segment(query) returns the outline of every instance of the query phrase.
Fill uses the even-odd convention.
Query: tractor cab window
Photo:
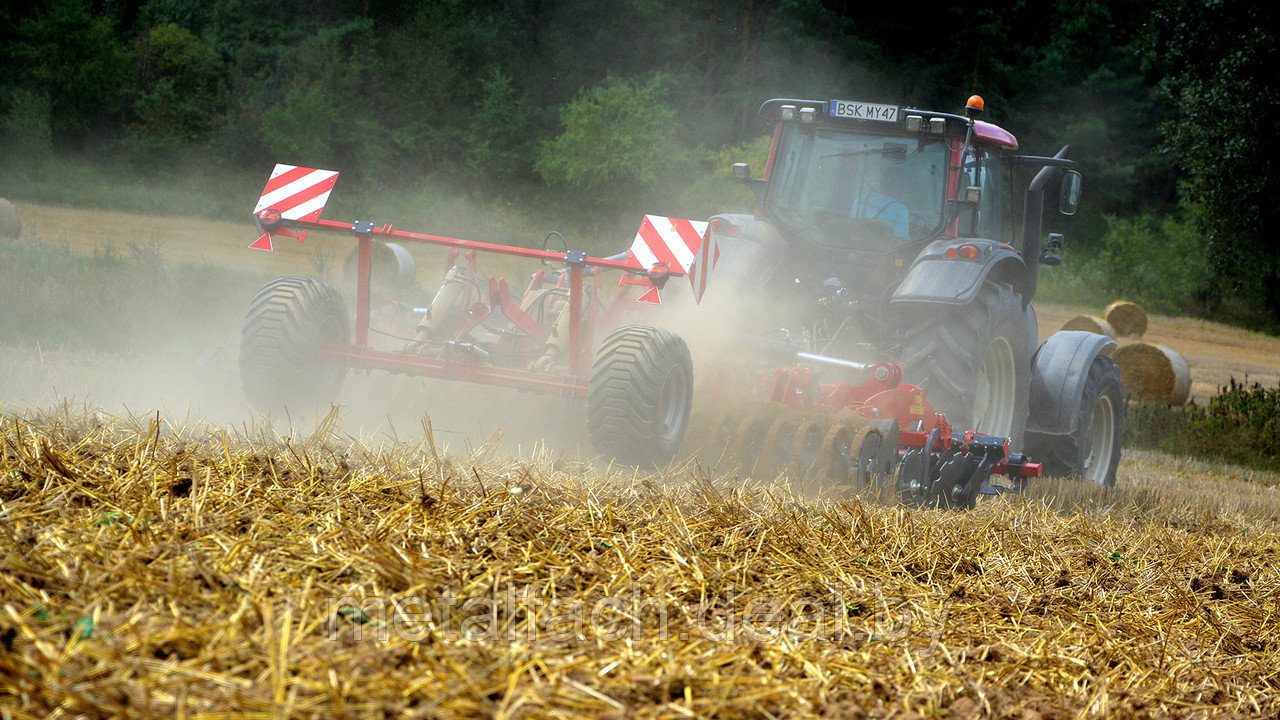
[[[1003,166],[998,155],[982,148],[970,148],[963,159],[959,190],[961,195],[968,186],[979,186],[982,190],[980,202],[974,207],[963,208],[959,216],[959,231],[962,236],[1008,241],[1004,231],[1002,200],[1005,187]]]
[[[772,174],[771,190],[766,206],[774,218],[822,244],[856,249],[887,250],[932,236],[942,223],[946,189],[947,151],[943,142],[935,138],[886,136],[790,126],[785,127]]]

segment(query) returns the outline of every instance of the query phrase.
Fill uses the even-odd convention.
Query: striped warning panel
[[[695,298],[695,302],[700,302],[706,289],[710,272],[718,261],[720,256],[718,246],[711,232],[706,230],[690,266],[688,276]]]
[[[274,169],[254,209],[255,214],[264,209],[273,208],[279,211],[283,219],[311,221],[317,220],[331,193],[339,172],[277,164]]]
[[[629,251],[631,257],[639,267],[648,268],[658,262],[666,262],[674,273],[686,273],[695,256],[708,223],[660,216],[646,215]]]

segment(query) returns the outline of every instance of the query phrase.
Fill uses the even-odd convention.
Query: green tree
[[[168,22],[152,29],[137,43],[139,95],[134,104],[136,130],[151,144],[169,146],[200,137],[213,125],[219,113],[218,85],[223,69],[221,58],[189,30]]]
[[[49,126],[55,140],[83,139],[90,131],[113,127],[122,109],[131,77],[131,59],[124,45],[115,36],[110,18],[92,14],[88,0],[52,0],[18,22],[14,54],[20,64],[16,69],[29,88],[49,97]]]
[[[1280,320],[1280,265],[1272,245],[1280,229],[1280,208],[1271,189],[1280,156],[1280,142],[1274,129],[1280,126],[1280,86],[1275,79],[1275,69],[1280,63],[1280,12],[1275,5],[1239,0],[1171,0],[1157,7],[1154,19],[1159,32],[1153,60],[1165,76],[1159,88],[1177,109],[1177,115],[1163,126],[1165,148],[1182,170],[1181,194],[1200,211],[1196,215],[1208,242],[1209,257],[1224,300],[1234,299],[1259,308],[1272,325]]]
[[[465,134],[467,143],[466,160],[468,166],[482,175],[500,179],[509,177],[532,164],[531,152],[529,112],[525,99],[519,92],[511,76],[495,66],[481,81],[481,95],[476,104]]]
[[[676,144],[675,112],[665,101],[661,77],[656,77],[643,85],[611,76],[604,84],[584,90],[561,110],[562,133],[543,144],[535,169],[552,185],[568,188],[599,203],[646,199],[663,186],[663,181],[681,170],[686,154]]]
[[[333,149],[340,138],[336,130],[340,112],[330,97],[314,86],[299,85],[290,90],[282,103],[269,109],[261,125],[261,140],[266,147],[270,148],[275,158],[294,164],[329,167],[334,164]]]

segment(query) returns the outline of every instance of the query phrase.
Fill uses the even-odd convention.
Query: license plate
[[[896,122],[898,118],[898,106],[847,101],[831,100],[828,114],[832,117],[889,122]]]

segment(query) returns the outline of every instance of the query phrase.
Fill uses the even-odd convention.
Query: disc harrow
[[[695,412],[683,449],[717,463],[728,462],[756,478],[787,477],[809,488],[849,486],[858,491],[868,490],[914,507],[971,508],[980,495],[1019,491],[1025,478],[1040,475],[1040,465],[1010,451],[1010,439],[954,430],[944,415],[933,410],[921,388],[901,382],[902,369],[893,363],[859,364],[833,358],[829,364],[846,376],[853,370],[862,374],[862,382],[821,382],[813,366],[822,367],[827,358],[806,353],[794,365],[756,368],[753,375],[730,363],[713,371],[710,389],[694,405],[717,407],[715,412]],[[779,353],[778,346],[756,338],[744,345]],[[756,389],[756,403],[741,401],[745,387]],[[992,482],[992,476],[1007,476],[1007,482]],[[727,384],[732,393],[716,392]]]
[[[824,484],[839,484],[853,479],[854,462],[865,449],[857,443],[873,436],[877,449],[882,436],[878,430],[869,436],[866,432],[870,427],[866,418],[844,414],[835,417],[809,412],[800,412],[782,403],[769,403],[761,406],[744,405],[714,413],[695,413],[683,449],[687,454],[697,453],[706,458],[728,460],[752,475],[774,477],[785,474],[818,480]],[[864,472],[859,478],[870,479]]]

